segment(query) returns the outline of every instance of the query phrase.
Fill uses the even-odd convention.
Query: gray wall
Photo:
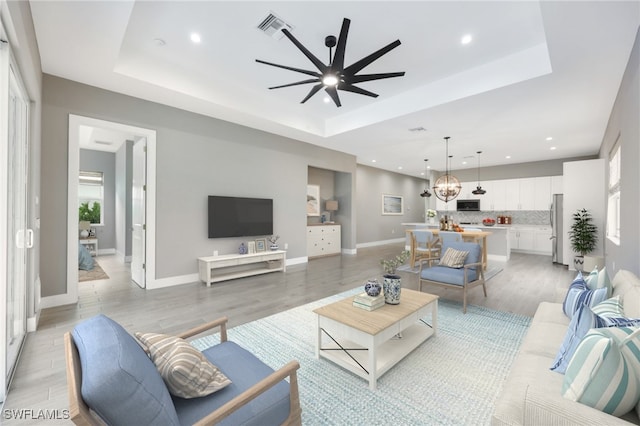
[[[357,244],[363,244],[400,238],[404,238],[405,228],[401,223],[410,222],[425,222],[425,199],[419,195],[424,189],[424,180],[396,173],[389,172],[363,165],[358,165],[356,177],[356,203],[357,207],[356,218],[357,227],[356,236]],[[403,197],[404,215],[382,215],[382,194],[398,195]]]
[[[103,226],[95,226],[99,250],[111,249],[115,249],[116,245],[116,236],[115,187],[116,163],[115,153],[94,150],[80,149],[79,162],[79,170],[84,171],[103,172],[104,203],[101,207],[103,210]]]
[[[132,228],[132,167],[133,163],[132,158],[133,141],[126,140],[115,154],[116,159],[115,194],[115,244],[116,254],[124,261],[129,261],[128,257],[131,256]]]
[[[549,176],[558,176],[563,174],[563,163],[570,161],[579,161],[597,158],[597,156],[593,156],[573,157],[553,160],[532,162],[480,168],[480,178],[481,182],[487,180],[495,180],[536,177]],[[453,170],[450,172],[462,182],[472,182],[477,181],[478,176],[478,172],[477,168],[467,168],[469,169]],[[434,173],[435,179],[445,173],[439,171]]]
[[[606,239],[605,244],[606,267],[612,277],[618,269],[626,269],[640,275],[640,194],[640,134],[639,124],[640,110],[640,29],[636,36],[635,42],[607,127],[600,152],[600,157],[605,159],[606,175],[608,182],[608,170],[609,154],[619,135],[621,154],[621,193],[620,197],[621,219],[621,240],[619,246]]]
[[[355,157],[246,127],[85,85],[45,74],[44,79],[43,123],[43,155],[49,160],[42,165],[42,192],[52,195],[42,202],[47,212],[46,228],[43,221],[42,235],[49,243],[43,251],[43,296],[62,294],[66,288],[67,153],[68,115],[74,114],[157,130],[156,179],[156,279],[197,273],[196,258],[218,250],[220,254],[237,252],[238,245],[249,238],[207,239],[207,195],[223,195],[274,198],[274,232],[281,236],[279,244],[289,244],[288,258],[306,257],[306,225],[305,198],[309,166],[354,175],[356,168]],[[355,249],[352,231],[343,236],[343,248]],[[356,193],[352,182],[351,193]]]

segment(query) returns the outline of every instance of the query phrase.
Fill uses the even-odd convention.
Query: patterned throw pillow
[[[469,253],[468,251],[462,251],[451,248],[447,248],[438,265],[454,268],[462,268],[467,257]]]
[[[628,327],[621,328],[613,327],[611,328],[595,329],[588,332],[578,347],[568,366],[563,383],[562,393],[565,398],[587,405],[615,416],[621,416],[632,410],[640,398],[640,361],[637,357],[640,352],[640,328]]]
[[[607,297],[610,297],[612,292],[612,286],[608,275],[606,271],[606,267],[604,267],[598,271],[597,267],[584,279],[589,289],[593,290],[601,288],[607,288]]]
[[[589,289],[593,290],[597,289],[598,277],[598,270],[597,265],[584,279]]]
[[[607,296],[607,290],[600,291],[600,289],[594,290],[589,289],[580,272],[571,284],[563,303],[563,311],[571,320],[580,306],[585,305],[589,307],[593,306],[605,300]]]
[[[183,339],[174,336],[152,333],[138,333],[134,335],[148,348],[150,357],[163,379],[170,393],[176,396],[188,399],[205,396],[217,391],[232,383],[218,368],[207,360],[202,353]]]

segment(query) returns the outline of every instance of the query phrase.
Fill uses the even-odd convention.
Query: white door
[[[9,67],[8,149],[7,154],[7,252],[6,311],[5,341],[6,345],[4,372],[0,392],[0,401],[4,400],[9,382],[17,361],[26,332],[26,301],[28,250],[33,244],[33,231],[27,228],[28,211],[27,207],[28,181],[28,125],[29,103],[26,93],[14,71],[13,64]]]
[[[144,289],[146,285],[146,234],[146,143],[146,138],[142,138],[134,142],[133,152],[132,193],[132,253],[131,272],[132,280],[138,285]]]

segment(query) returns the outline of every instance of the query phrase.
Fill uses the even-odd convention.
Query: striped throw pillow
[[[138,333],[134,334],[142,344],[148,348],[150,357],[163,379],[170,393],[176,396],[187,399],[205,396],[215,392],[232,383],[216,366],[209,362],[201,352],[179,337],[153,333]]]
[[[578,347],[568,366],[562,386],[562,395],[566,398],[592,407],[615,416],[621,416],[632,410],[640,399],[640,360],[636,357],[640,352],[640,328],[634,327],[611,328],[593,329],[587,333]]]
[[[588,307],[591,307],[603,301],[607,298],[607,290],[598,289],[594,290],[590,290],[587,285],[580,272],[571,284],[563,303],[563,311],[571,320],[580,306],[584,305]]]
[[[454,268],[462,268],[467,257],[470,251],[462,251],[451,248],[447,248],[438,265]]]

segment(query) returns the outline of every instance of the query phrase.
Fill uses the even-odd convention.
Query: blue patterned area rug
[[[312,310],[362,291],[358,288],[233,328],[228,331],[228,338],[248,349],[273,368],[277,369],[292,359],[298,360],[301,366],[298,375],[303,425],[489,425],[494,403],[531,320],[527,317],[488,309],[470,304],[466,315],[462,313],[461,304],[439,299],[438,334],[425,342],[380,378],[377,391],[370,390],[367,382],[327,360],[315,358],[316,316]],[[191,343],[200,350],[218,342],[218,335],[202,337]]]

